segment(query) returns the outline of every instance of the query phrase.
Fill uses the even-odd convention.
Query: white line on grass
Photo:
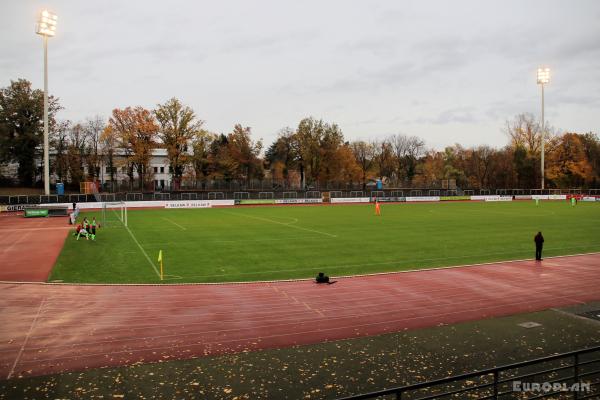
[[[277,221],[265,218],[254,216],[243,214],[232,212],[222,211],[225,213],[238,216],[241,216],[258,220],[260,220],[272,223],[277,224],[291,228],[302,230],[328,236],[330,237],[337,238],[337,235],[332,234],[325,232],[310,229],[301,227],[300,226],[292,225],[295,222],[288,223],[284,223]]]
[[[210,242],[215,243],[228,243],[249,242],[258,242],[281,241],[289,241],[293,239],[305,239],[310,238],[314,239],[315,238],[314,234],[313,236],[299,236],[291,237],[275,238],[253,239],[228,240],[215,240]]]
[[[175,222],[168,218],[164,217],[161,218],[173,224],[183,230],[187,230],[186,228]]]
[[[318,266],[305,268],[266,270],[247,272],[235,272],[236,275],[250,275],[267,274],[289,272],[297,272],[301,271],[306,272],[330,269],[351,268],[356,268],[372,266],[392,265],[397,264],[409,265],[426,261],[440,261],[450,259],[463,259],[471,257],[479,257],[508,254],[519,254],[530,253],[530,250],[513,252],[492,252],[473,255],[457,256],[452,256],[437,258],[428,258],[409,260],[398,260],[383,262],[356,264],[346,264],[340,265]],[[529,261],[526,259],[519,259],[517,260],[508,260],[487,262],[455,266],[448,266],[425,268],[419,268],[407,270],[359,274],[354,276],[387,274],[395,272],[409,272],[440,269],[445,269],[477,265],[482,265],[503,263],[521,261]],[[232,274],[217,274],[213,275],[197,275],[185,276],[184,279],[197,278],[212,278],[228,276]],[[569,249],[574,248],[589,247],[588,246],[549,247],[547,250]],[[558,258],[567,256],[554,256],[549,258]],[[347,276],[335,276],[338,277],[349,277]],[[223,268],[229,268],[227,265]],[[266,268],[274,268],[270,266]],[[173,279],[180,279],[178,278],[170,278]]]
[[[143,254],[159,278],[160,278],[160,274],[156,267],[146,252],[142,247],[128,226],[125,226],[125,228],[129,233],[132,238]]]
[[[126,224],[121,221],[123,225],[128,232],[147,260],[159,278],[161,277],[160,273],[159,272],[154,264],[146,252],[142,247],[132,232]],[[112,209],[113,213],[116,215],[119,220],[121,220],[115,209]]]

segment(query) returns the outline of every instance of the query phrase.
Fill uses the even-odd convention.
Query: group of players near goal
[[[88,240],[95,240],[96,236],[96,227],[100,225],[97,222],[95,217],[93,217],[91,223],[88,221],[87,217],[84,217],[81,223],[77,225],[74,235],[78,241],[80,237],[83,236]]]

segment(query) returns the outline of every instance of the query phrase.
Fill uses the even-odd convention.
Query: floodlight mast
[[[49,161],[49,144],[48,121],[48,64],[47,57],[48,37],[52,37],[55,36],[57,21],[57,15],[47,10],[43,10],[40,15],[36,28],[36,33],[43,36],[44,50],[44,134],[44,191],[46,195],[50,194]]]
[[[541,87],[541,189],[544,190],[545,184],[545,164],[544,160],[545,152],[545,128],[544,105],[544,85],[549,83],[550,79],[550,69],[546,67],[538,68],[537,73],[537,82]]]

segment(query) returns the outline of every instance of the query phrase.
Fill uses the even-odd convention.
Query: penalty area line
[[[175,222],[168,218],[164,217],[161,218],[169,222],[183,230],[187,230],[186,228]]]
[[[134,241],[145,257],[150,265],[151,265],[157,276],[160,278],[160,274],[156,267],[146,252],[142,247],[128,226],[124,226]]]
[[[285,223],[265,218],[254,216],[243,214],[232,212],[222,211],[225,213],[232,215],[241,216],[254,219],[272,223],[277,224],[291,228],[306,231],[315,233],[328,236],[330,237],[337,238],[337,235],[332,234],[325,232],[314,230],[308,228],[304,228],[293,224],[298,221],[295,217],[294,219],[297,221],[293,222]]]

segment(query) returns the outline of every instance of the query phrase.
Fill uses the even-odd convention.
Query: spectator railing
[[[385,398],[422,400],[437,399],[502,399],[507,398],[532,399],[557,398],[558,395],[573,399],[600,399],[600,346],[535,359],[420,383],[345,397],[338,400],[351,400]]]

